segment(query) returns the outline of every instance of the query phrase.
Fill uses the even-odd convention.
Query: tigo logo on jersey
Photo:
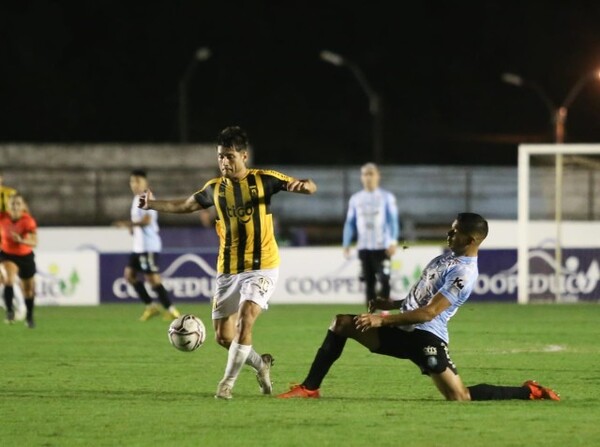
[[[242,206],[238,207],[233,206],[227,207],[227,213],[228,217],[232,218],[236,218],[243,223],[247,223],[251,220],[254,210],[252,202],[248,202]]]

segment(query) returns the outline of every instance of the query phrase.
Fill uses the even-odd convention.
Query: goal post
[[[525,304],[535,301],[568,302],[583,300],[600,300],[600,267],[600,159],[600,144],[524,144],[519,146],[518,159],[518,232],[517,267],[518,303]]]

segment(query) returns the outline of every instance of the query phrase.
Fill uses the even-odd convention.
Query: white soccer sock
[[[232,388],[249,354],[252,349],[252,345],[241,345],[234,341],[233,341],[230,346],[228,353],[228,358],[224,376],[221,382]]]
[[[253,368],[258,372],[263,366],[263,361],[260,355],[253,349],[251,349],[245,363]]]

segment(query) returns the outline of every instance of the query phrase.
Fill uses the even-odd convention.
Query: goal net
[[[561,302],[600,301],[600,145],[576,144],[550,144],[546,145],[520,145],[518,164],[518,302],[522,304],[533,302]]]

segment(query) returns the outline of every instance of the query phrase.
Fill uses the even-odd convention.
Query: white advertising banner
[[[99,262],[98,255],[95,251],[87,250],[85,251],[63,252],[38,252],[35,256],[37,270],[36,279],[36,305],[67,305],[71,306],[88,305],[99,305]]]
[[[271,299],[271,303],[311,303],[334,304],[366,304],[364,283],[360,281],[360,263],[355,252],[351,259],[345,259],[340,247],[331,248],[327,247],[319,248],[285,248],[280,250],[281,261],[280,274],[276,291]],[[442,247],[412,247],[405,250],[399,250],[392,260],[391,267],[391,276],[392,296],[399,299],[404,297],[412,285],[419,277],[424,267],[433,257],[442,254]]]

